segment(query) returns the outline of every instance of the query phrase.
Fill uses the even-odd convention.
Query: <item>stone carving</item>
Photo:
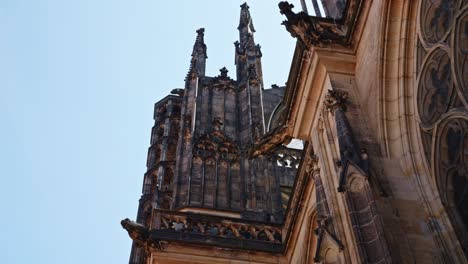
[[[228,71],[226,67],[224,67],[220,69],[220,77],[227,78],[228,76]]]
[[[188,73],[186,78],[184,79],[187,80],[192,80],[196,79],[199,75],[196,65],[197,63],[197,59],[193,58],[192,58],[190,62],[190,65]]]
[[[418,91],[418,109],[421,120],[424,126],[428,127],[432,124],[443,114],[447,111],[450,106],[451,99],[453,95],[453,83],[451,73],[451,64],[448,55],[444,50],[437,48],[429,55],[423,67],[421,74]]]
[[[223,122],[221,118],[219,117],[214,117],[212,123],[212,127],[214,131],[218,131],[222,130]],[[218,136],[222,137],[225,135],[221,134]]]
[[[230,154],[235,154],[236,158],[239,153],[239,150],[235,141],[227,136],[219,129],[222,124],[222,121],[220,124],[220,120],[215,119],[213,122],[216,125],[211,133],[200,136],[195,142],[195,146],[194,151],[197,153],[201,153],[201,151],[206,151],[219,153],[221,157],[229,153]]]
[[[258,75],[257,76],[256,66],[254,64],[250,64],[248,68],[249,74],[249,81],[250,85],[255,85],[259,84],[260,81]]]
[[[284,146],[278,146],[275,151],[270,157],[271,159],[275,160],[277,165],[283,167],[295,168],[296,169],[298,168],[301,162],[302,150],[300,150],[288,148]]]
[[[314,174],[319,172],[320,171],[319,166],[319,159],[317,155],[313,154],[312,154],[309,159],[309,160],[306,165],[306,173],[310,175],[312,178],[316,178]]]
[[[149,236],[149,232],[148,228],[131,220],[127,218],[121,221],[121,223],[122,227],[127,230],[127,231],[129,235],[135,242],[141,246],[147,245],[146,244],[146,242]]]
[[[206,241],[209,241],[210,237],[215,237],[229,239],[235,241],[244,240],[257,241],[272,244],[282,244],[282,230],[280,225],[274,226],[245,220],[233,219],[226,219],[225,217],[205,216],[197,214],[155,209],[153,213],[156,217],[155,221],[156,225],[150,230],[144,226],[128,219],[121,220],[122,227],[127,230],[130,237],[141,247],[145,248],[146,250],[155,249],[161,250],[161,240],[157,231],[180,233],[185,233],[188,241],[192,235],[199,235],[206,236]]]
[[[346,104],[348,96],[348,93],[344,91],[331,90],[330,89],[325,97],[324,104],[329,111],[333,114],[338,107],[344,111],[347,111]]]
[[[340,27],[332,24],[328,24],[321,21],[316,20],[305,13],[301,12],[297,14],[292,11],[293,5],[286,2],[279,2],[280,13],[286,16],[288,20],[284,21],[282,23],[291,34],[294,37],[299,39],[307,46],[314,46],[323,43],[329,44],[333,41],[337,42],[341,42],[345,39],[346,34]]]
[[[248,149],[247,153],[248,159],[252,159],[259,156],[271,154],[277,147],[283,144],[287,145],[291,141],[292,137],[289,136],[288,131],[288,127],[282,126],[278,127],[266,134],[264,136],[259,142],[259,143],[252,146]]]
[[[186,215],[167,213],[161,213],[161,223],[160,230],[168,230],[187,233],[199,234],[240,239],[253,240],[258,240],[275,243],[281,243],[281,229],[277,227],[273,227],[265,225],[259,225],[231,222],[222,220],[222,218],[218,218],[216,222],[211,219],[196,219]]]
[[[361,10],[363,0],[349,0],[348,8],[343,16],[344,19],[334,19],[308,16],[305,12],[294,13],[292,10],[294,5],[284,2],[279,2],[280,13],[286,16],[287,20],[282,23],[295,39],[297,38],[308,47],[313,46],[327,45],[332,43],[347,46],[351,45],[351,39],[357,22],[356,18]]]

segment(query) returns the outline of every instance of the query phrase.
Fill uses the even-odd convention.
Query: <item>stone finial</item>
[[[203,37],[204,35],[205,29],[203,28],[199,28],[201,29],[197,29],[196,31],[198,35]]]
[[[224,67],[219,70],[220,72],[220,76],[222,77],[226,77],[224,78],[228,77],[228,71],[226,67]]]
[[[330,90],[328,90],[328,92],[323,103],[324,103],[325,107],[333,114],[337,108],[339,108],[346,112],[346,106],[348,95],[348,93],[344,91]]]
[[[293,11],[292,10],[294,7],[294,5],[287,2],[287,1],[283,1],[278,4],[280,11],[280,12],[282,15],[286,15],[289,19],[288,15],[294,15]]]

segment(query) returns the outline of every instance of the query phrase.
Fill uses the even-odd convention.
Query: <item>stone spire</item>
[[[189,74],[190,75],[195,74],[195,73],[199,76],[205,76],[206,61],[207,55],[207,48],[205,43],[204,42],[204,34],[205,28],[201,28],[196,31],[197,32],[197,36],[193,47],[191,63]]]

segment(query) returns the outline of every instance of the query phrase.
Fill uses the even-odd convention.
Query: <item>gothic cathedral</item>
[[[136,222],[126,219],[120,222],[133,241],[129,264],[215,263],[468,263],[468,0],[368,0],[297,0],[300,11],[291,3],[279,2],[279,11],[286,18],[282,25],[297,41],[286,87],[264,88],[260,47],[254,40],[255,30],[248,4],[241,5],[238,40],[235,44],[236,77],[232,79],[224,67],[216,77],[205,76],[207,48],[204,40],[204,29],[198,29],[184,89],[177,89],[155,104],[151,141]],[[305,142],[301,148],[292,147],[291,140]]]

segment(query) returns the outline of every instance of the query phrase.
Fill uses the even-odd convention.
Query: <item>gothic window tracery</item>
[[[416,99],[418,117],[421,130],[421,138],[425,154],[432,172],[442,203],[446,210],[455,232],[465,253],[468,254],[468,118],[468,91],[467,87],[468,71],[468,2],[463,0],[452,0],[440,1],[422,0],[419,12],[419,42],[417,46],[417,54],[416,69],[418,73]]]

